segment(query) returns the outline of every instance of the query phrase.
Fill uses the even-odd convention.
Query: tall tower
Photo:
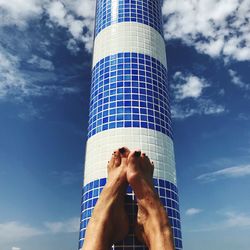
[[[176,175],[168,90],[166,53],[162,25],[162,0],[97,0],[95,34],[93,58],[92,78],[89,119],[88,138],[86,149],[86,154],[81,213],[80,239],[79,250],[83,245],[86,228],[99,195],[106,182],[107,170],[107,163],[113,151],[122,146],[126,146],[131,149],[139,148],[146,153],[155,164],[154,183],[162,202],[167,210],[173,230],[175,249],[179,250],[182,248],[178,193],[176,183]],[[125,240],[116,245],[112,249],[147,249],[137,241],[133,235],[129,234]],[[127,189],[127,205],[130,215],[136,214],[136,208],[133,204],[134,196],[130,188]]]

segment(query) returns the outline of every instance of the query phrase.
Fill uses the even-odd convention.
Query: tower
[[[167,67],[165,45],[162,27],[162,0],[97,0],[95,33],[92,74],[88,136],[86,148],[86,154],[81,212],[80,240],[79,249],[83,246],[86,227],[99,195],[106,182],[107,170],[107,163],[113,151],[121,146],[125,146],[131,149],[139,148],[146,153],[155,164],[154,179],[154,184],[162,202],[168,213],[173,230],[174,240],[176,250],[182,249],[180,218],[173,143],[167,79]],[[146,249],[137,241],[133,235],[129,234],[125,240],[113,247],[115,249]],[[134,195],[129,187],[127,193],[127,205],[131,215],[135,214]]]

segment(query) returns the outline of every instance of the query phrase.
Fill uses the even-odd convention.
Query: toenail
[[[135,151],[135,157],[140,157],[141,156],[141,152],[139,151]]]
[[[126,151],[127,150],[123,147],[119,149],[119,152],[122,154],[124,154]]]

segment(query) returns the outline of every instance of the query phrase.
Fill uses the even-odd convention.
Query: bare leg
[[[104,188],[101,194],[95,207],[87,228],[85,241],[84,242],[83,250],[106,250],[110,249],[112,245],[117,241],[121,240],[125,237],[128,232],[128,220],[127,215],[125,211],[124,205],[124,201],[127,184],[126,175],[127,160],[128,150],[123,148],[119,153],[119,150],[115,151],[108,165],[108,178],[107,183]]]
[[[167,214],[162,204],[161,203],[158,195],[155,191],[153,184],[153,172],[154,168],[147,156],[144,154],[140,155],[141,151],[134,151],[129,154],[128,158],[128,162],[127,179],[133,190],[134,190],[138,205],[138,214],[137,219],[136,234],[139,239],[144,241],[150,250],[174,250],[173,240],[171,226],[170,226]]]

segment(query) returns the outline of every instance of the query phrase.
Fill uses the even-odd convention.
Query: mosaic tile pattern
[[[94,181],[94,180],[103,178],[107,176],[107,170],[106,166],[111,157],[111,153],[122,146],[126,146],[132,150],[138,148],[145,152],[154,163],[155,167],[154,172],[154,177],[166,180],[176,185],[176,173],[175,166],[174,147],[172,139],[168,136],[158,131],[144,128],[117,128],[115,129],[110,129],[99,133],[88,139],[86,147],[86,153],[84,169],[85,173],[84,178],[84,183],[88,183]]]
[[[173,231],[175,250],[181,250],[182,248],[178,193],[176,185],[176,175],[168,91],[166,54],[162,28],[162,15],[161,10],[162,0],[97,0],[96,19],[91,91],[88,136],[85,164],[83,193],[81,207],[81,224],[79,250],[82,247],[88,222],[102,189],[105,184],[107,174],[106,165],[113,150],[124,145],[131,149],[140,148],[155,162],[154,183],[161,200],[169,216]],[[146,249],[130,232],[126,239],[112,248],[114,249],[131,249],[135,250]],[[132,221],[136,213],[137,209],[132,191],[128,189],[126,199],[126,207]]]
[[[126,22],[136,22],[151,26],[152,27],[162,34],[162,23],[161,0],[119,0],[115,1],[111,0],[97,0],[96,19],[96,24],[95,35],[96,35],[105,28],[115,23]]]
[[[167,67],[166,54],[165,46],[165,42],[162,36],[153,28],[147,25],[139,23],[124,22],[120,23],[114,24],[104,29],[95,39],[94,43],[93,64],[93,68],[101,59],[111,55],[123,52],[135,52],[141,54],[149,55],[159,61],[165,66]]]
[[[166,181],[162,179],[154,179],[154,184],[157,191],[160,197],[161,201],[165,208],[168,214],[172,228],[174,238],[175,250],[182,250],[182,238],[180,220],[179,205],[178,194],[178,190],[176,186],[170,182]],[[79,246],[79,250],[82,246],[84,241],[86,228],[92,213],[93,209],[102,190],[104,185],[106,184],[106,177],[89,183],[83,187],[82,195],[81,212],[80,239]],[[130,232],[126,239],[118,243],[111,248],[116,250],[121,249],[127,249],[146,250],[147,247],[138,242],[131,232]],[[132,223],[135,217],[137,211],[137,207],[134,199],[134,195],[130,187],[128,187],[126,199],[126,205],[129,216]]]
[[[172,138],[172,134],[168,93],[167,78],[167,70],[159,61],[147,55],[135,53],[118,53],[118,54],[106,57],[99,61],[93,69],[92,80],[90,108],[90,115],[88,132],[88,138],[102,131],[123,127],[138,127],[156,130],[168,135]]]

